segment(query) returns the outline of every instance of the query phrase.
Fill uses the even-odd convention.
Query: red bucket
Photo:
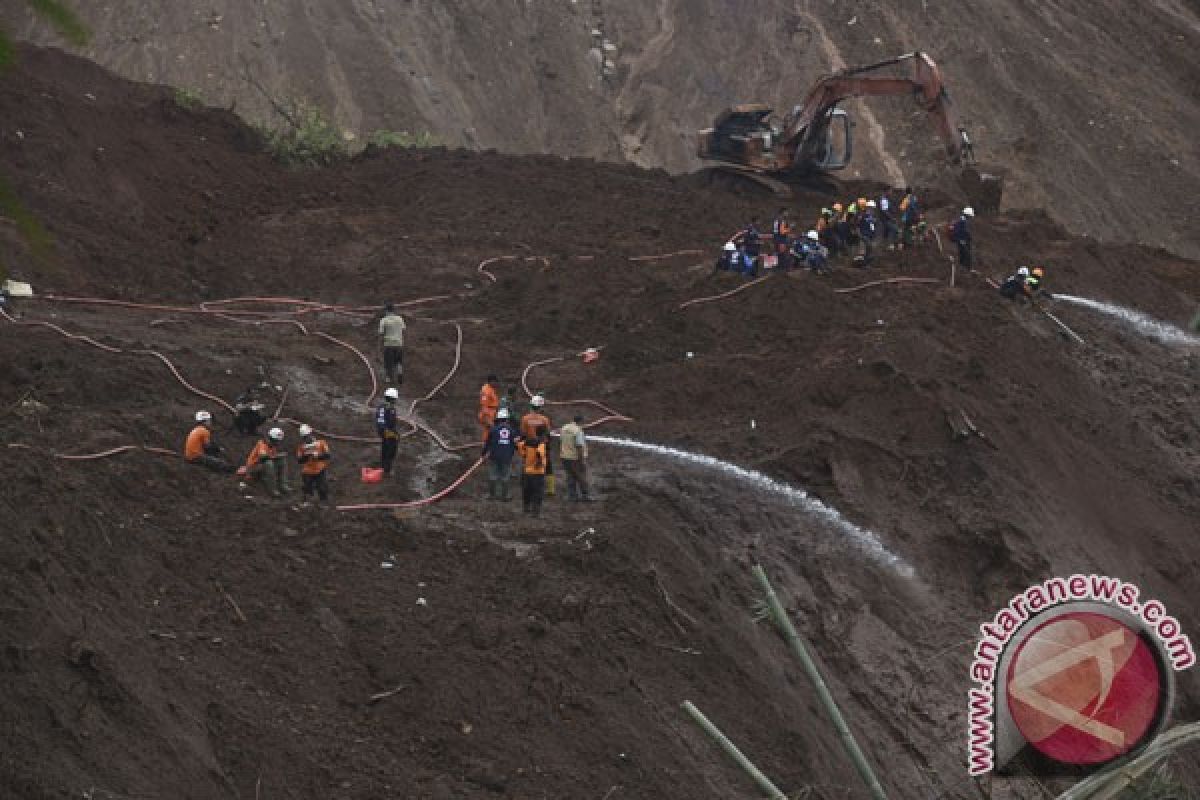
[[[361,470],[361,481],[366,484],[370,484],[381,483],[384,476],[384,472],[382,468],[363,467]]]

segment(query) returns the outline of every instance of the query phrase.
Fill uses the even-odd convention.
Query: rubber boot
[[[272,497],[280,497],[280,491],[279,478],[276,464],[273,460],[267,459],[262,462],[262,466],[261,479],[265,488]]]
[[[496,500],[498,496],[498,485],[499,481],[493,479],[489,479],[488,484],[488,500]]]
[[[545,477],[545,492],[546,496],[555,496],[555,474],[547,474]]]
[[[286,462],[284,458],[280,457],[275,461],[275,465],[277,473],[277,480],[280,490],[285,494],[289,494],[293,491],[292,487],[288,481]]]

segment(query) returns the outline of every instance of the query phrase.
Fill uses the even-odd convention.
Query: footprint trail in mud
[[[913,567],[886,547],[875,532],[863,528],[849,521],[836,510],[799,488],[777,481],[762,473],[748,469],[708,456],[665,446],[624,438],[589,435],[588,441],[647,452],[676,459],[709,469],[720,471],[760,490],[783,498],[807,513],[821,518],[843,534],[873,560],[907,578],[916,577]]]

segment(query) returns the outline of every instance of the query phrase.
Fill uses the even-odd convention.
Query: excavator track
[[[744,178],[765,188],[780,198],[789,198],[793,196],[793,190],[791,186],[781,180],[769,176],[752,168],[729,164],[720,163],[707,166],[704,171],[712,176],[721,175],[735,176],[739,178]]]

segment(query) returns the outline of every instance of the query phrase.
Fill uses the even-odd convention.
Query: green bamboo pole
[[[689,701],[685,701],[681,706],[692,718],[738,765],[772,800],[787,800],[786,795],[781,791],[701,712]]]
[[[1162,734],[1149,745],[1146,750],[1131,761],[1090,776],[1058,796],[1057,800],[1112,800],[1148,771],[1183,746],[1200,742],[1200,723],[1190,723],[1172,729]]]
[[[772,616],[815,687],[818,697],[832,721],[842,745],[875,800],[886,800],[886,795],[873,770],[855,739],[810,654],[775,593],[762,567],[757,564],[752,570],[764,593]]]

